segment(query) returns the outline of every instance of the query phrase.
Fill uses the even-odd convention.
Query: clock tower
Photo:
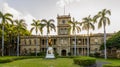
[[[63,15],[61,16],[57,15],[57,20],[58,24],[57,22],[58,28],[57,26],[58,30],[58,35],[70,35],[69,31],[70,25],[69,26],[68,21],[72,20],[71,19],[70,14],[68,15]]]

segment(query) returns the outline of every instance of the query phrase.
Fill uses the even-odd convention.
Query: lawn
[[[36,58],[32,59],[29,59],[19,60],[8,63],[0,64],[0,67],[81,67],[79,65],[75,65],[73,62],[73,59],[68,58],[64,58],[50,59]]]
[[[108,59],[106,60],[102,58],[97,58],[98,61],[101,61],[110,63],[118,65],[120,65],[120,59]]]
[[[30,57],[30,59],[26,59],[18,60],[12,62],[6,63],[0,63],[0,67],[81,67],[79,65],[75,65],[73,62],[73,59],[71,58],[64,58],[50,59],[45,59],[37,57],[38,58],[34,57]],[[111,63],[117,65],[115,64],[120,65],[120,59],[109,59],[105,60],[102,58],[97,58],[98,61],[106,62]],[[0,57],[0,60],[4,60],[13,58],[17,58],[15,57]]]

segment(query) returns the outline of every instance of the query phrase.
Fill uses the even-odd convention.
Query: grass
[[[117,65],[120,65],[120,59],[108,59],[106,60],[102,58],[97,58],[98,61],[108,62],[109,63]]]
[[[67,58],[62,58],[52,59],[48,59],[36,58],[32,58],[34,59],[29,59],[19,60],[8,63],[0,64],[0,67],[81,67],[79,65],[75,65],[73,62],[73,59]]]
[[[37,57],[36,59],[36,57],[34,58],[27,59],[17,60],[12,62],[6,63],[0,63],[0,67],[80,67],[80,66],[73,63],[73,59],[71,58],[64,58],[50,59],[45,59]],[[98,61],[106,62],[111,63],[116,65],[120,65],[120,59],[108,59],[106,60],[102,58],[97,58]],[[0,57],[0,60],[4,60],[13,58],[17,58],[15,57]]]

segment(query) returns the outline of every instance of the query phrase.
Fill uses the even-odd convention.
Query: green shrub
[[[38,52],[38,56],[40,56],[45,57],[46,53],[47,52],[40,52],[39,54]]]
[[[100,53],[96,52],[95,54],[94,52],[94,57],[100,57]]]
[[[96,64],[96,59],[91,57],[75,57],[77,58],[73,58],[75,59],[73,60],[75,64],[77,64],[83,66],[89,66],[95,64]]]
[[[71,52],[68,52],[68,55],[71,56],[72,55]]]
[[[89,57],[90,55],[90,57],[94,57],[94,53],[90,53]]]
[[[105,67],[120,67],[120,63],[119,65],[117,64],[106,64],[102,66]]]
[[[35,56],[36,55],[35,52],[33,53],[28,54],[28,56]]]
[[[55,57],[58,57],[60,55],[55,51],[54,53]]]
[[[12,62],[14,60],[12,59],[6,59],[4,60],[0,60],[0,63],[5,63]]]
[[[57,56],[57,58],[74,58],[74,56]]]
[[[26,59],[33,58],[41,58],[39,56],[35,57],[37,56],[22,56],[18,57],[4,57],[0,58],[0,63],[6,63],[18,60]]]
[[[37,56],[44,57],[45,57],[46,53],[47,52],[39,52],[38,54],[37,52]],[[27,55],[25,56],[36,56],[36,54],[35,52],[31,53],[30,53]]]

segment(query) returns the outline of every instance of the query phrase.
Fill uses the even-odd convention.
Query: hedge
[[[82,66],[90,66],[96,64],[96,59],[91,57],[77,57],[73,59],[74,63],[79,65]]]
[[[55,58],[74,58],[74,56],[58,56]]]
[[[33,58],[39,58],[41,57],[29,56],[21,56],[19,57],[1,57],[0,59],[0,63],[6,63],[18,60],[26,59]]]

